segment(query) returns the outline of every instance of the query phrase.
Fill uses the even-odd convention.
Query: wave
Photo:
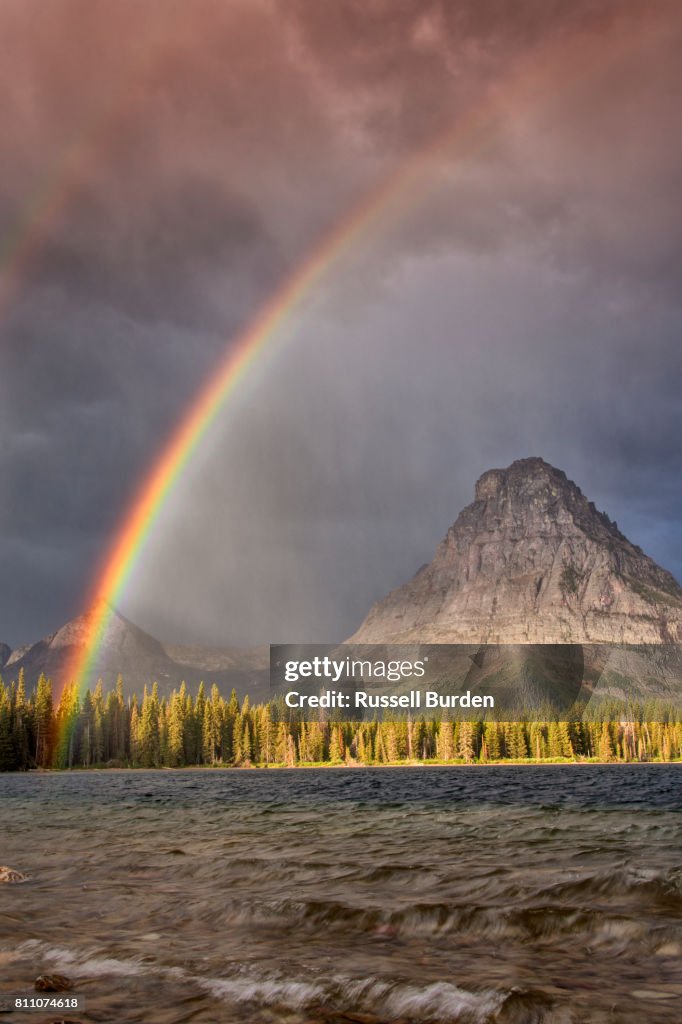
[[[353,1020],[352,1014],[369,1014],[378,1022],[402,1019],[415,1024],[437,1022],[444,1024],[489,1024],[493,1021],[513,1021],[512,1017],[498,1015],[510,1000],[514,1003],[515,993],[491,990],[471,991],[445,980],[421,985],[395,980],[355,978],[341,974],[332,974],[320,980],[287,976],[282,972],[269,972],[250,969],[238,970],[230,975],[215,977],[193,973],[183,968],[149,964],[140,959],[111,957],[94,948],[78,950],[52,946],[39,940],[29,940],[16,950],[17,956],[38,956],[53,969],[63,971],[80,980],[107,977],[147,978],[158,981],[171,980],[186,986],[191,985],[213,999],[232,1005],[247,1004],[272,1008],[282,1012],[308,1010],[329,1021]]]
[[[491,894],[487,902],[474,902],[470,899],[447,901],[418,901],[393,908],[366,902],[355,904],[346,900],[322,897],[305,899],[249,897],[218,902],[195,902],[188,913],[193,921],[198,914],[205,926],[231,930],[236,936],[242,929],[250,935],[257,930],[314,941],[321,933],[341,939],[382,941],[439,940],[452,936],[458,939],[519,942],[557,940],[570,936],[605,945],[629,941],[651,943],[666,925],[671,942],[682,937],[682,926],[677,928],[679,897],[668,877],[637,881],[631,878],[625,887],[622,879],[609,880],[600,876],[529,891],[521,895]],[[641,913],[628,913],[624,893],[634,894]]]
[[[614,900],[628,897],[642,902],[650,909],[652,906],[678,914],[682,911],[682,871],[677,868],[667,871],[650,870],[627,865],[615,870],[611,868],[587,875],[579,879],[557,883],[546,891],[555,899],[568,900],[594,900],[598,898],[605,900]]]

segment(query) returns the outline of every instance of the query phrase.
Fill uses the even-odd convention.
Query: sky
[[[678,3],[595,0],[196,0],[44,0],[40,19],[24,0],[2,0],[0,27],[0,639],[18,647],[53,631],[84,609],[99,567],[137,492],[184,411],[261,307],[329,232],[410,161],[416,169],[335,258],[284,321],[224,408],[172,491],[121,599],[121,612],[162,640],[215,645],[339,641],[355,630],[372,604],[427,562],[485,470],[536,454],[562,469],[645,550],[682,580],[682,139],[680,135],[682,11]]]

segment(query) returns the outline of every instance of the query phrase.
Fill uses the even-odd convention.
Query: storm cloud
[[[49,0],[37,17],[19,0],[0,9],[0,128],[2,132],[0,330],[0,639],[16,645],[52,631],[80,610],[124,512],[189,402],[268,297],[335,223],[434,139],[444,140],[335,260],[289,317],[214,425],[163,511],[122,600],[122,611],[163,639],[214,643],[336,641],[352,633],[371,603],[425,563],[485,469],[538,454],[566,471],[644,549],[681,578],[682,436],[680,309],[682,254],[682,143],[680,131],[682,17],[677,4],[604,2],[348,2],[119,2]]]

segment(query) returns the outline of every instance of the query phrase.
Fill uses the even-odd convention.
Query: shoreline
[[[214,765],[196,765],[143,767],[121,766],[97,766],[65,768],[34,768],[23,771],[13,771],[0,773],[6,775],[69,775],[89,773],[193,772],[205,773],[220,772],[278,772],[328,770],[338,771],[343,770],[425,769],[468,769],[510,767],[625,767],[631,766],[648,767],[682,765],[682,759],[641,761],[566,760],[519,760],[506,759],[497,761],[475,762],[428,762],[420,761],[373,764],[351,763],[311,763],[289,766],[282,764]]]

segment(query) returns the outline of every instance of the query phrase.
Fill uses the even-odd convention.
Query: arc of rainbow
[[[63,673],[62,685],[75,685],[77,693],[83,690],[97,659],[105,631],[160,512],[194,452],[231,395],[282,324],[315,283],[334,265],[353,243],[397,198],[401,197],[438,156],[457,143],[462,144],[486,127],[486,119],[529,96],[535,96],[539,86],[546,86],[550,70],[555,76],[564,69],[574,70],[583,80],[588,63],[603,69],[605,56],[601,41],[578,34],[533,52],[517,73],[495,87],[468,115],[402,164],[324,237],[307,258],[272,296],[243,334],[231,345],[225,357],[175,429],[130,508],[98,574],[89,605],[85,644],[76,648]],[[636,20],[619,34],[608,55],[611,61],[642,39],[642,25]],[[591,61],[586,60],[586,47],[592,43]]]

